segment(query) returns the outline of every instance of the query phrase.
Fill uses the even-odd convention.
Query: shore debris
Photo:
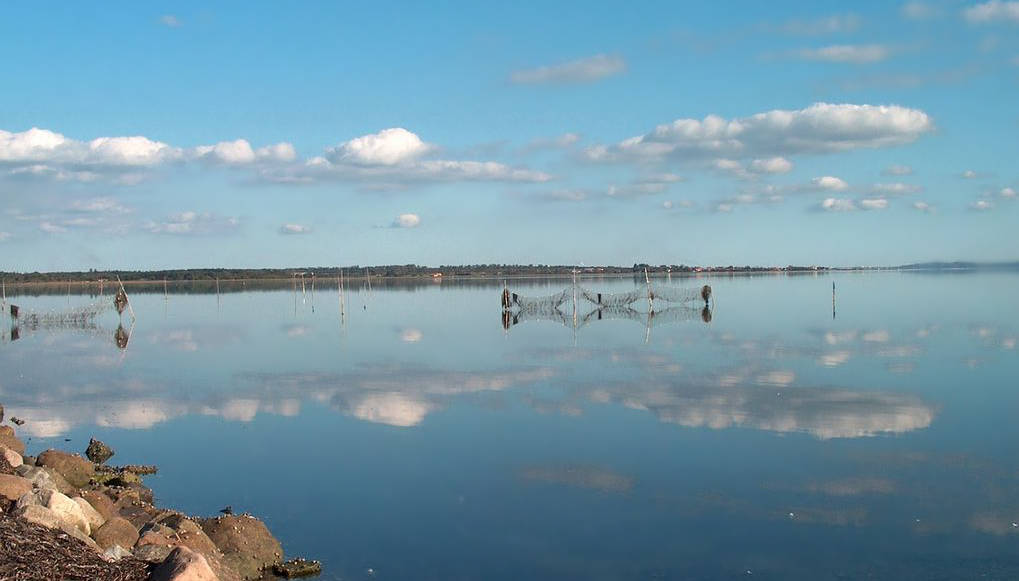
[[[10,422],[16,425],[20,426],[24,424],[25,420],[19,418],[14,416],[10,417]]]
[[[319,575],[322,570],[321,564],[317,561],[300,558],[296,558],[273,566],[273,573],[278,576],[286,578],[298,578]]]

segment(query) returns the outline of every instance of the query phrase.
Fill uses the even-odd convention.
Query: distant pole
[[[832,315],[834,320],[836,316],[836,285],[834,281],[832,283]]]
[[[164,301],[168,301],[168,288],[167,281],[166,277],[164,277]]]
[[[646,268],[645,266],[644,271],[647,287],[649,307],[649,310],[653,310],[653,293],[651,287],[647,266]]]

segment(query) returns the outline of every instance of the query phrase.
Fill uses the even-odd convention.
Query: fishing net
[[[538,313],[548,312],[556,310],[567,301],[572,299],[570,290],[564,290],[560,292],[552,295],[541,297],[525,297],[511,292],[511,305],[515,305],[523,311],[528,311]]]

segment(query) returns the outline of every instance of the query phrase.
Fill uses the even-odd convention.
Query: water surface
[[[951,275],[875,273],[672,280],[672,286],[712,285],[716,300],[708,318],[698,308],[649,319],[644,315],[591,320],[565,306],[562,321],[531,317],[504,329],[499,300],[502,283],[435,283],[348,290],[342,318],[335,283],[318,282],[316,288],[211,285],[130,290],[137,323],[125,319],[117,342],[118,315],[106,312],[91,326],[20,328],[0,341],[0,403],[27,423],[18,430],[34,453],[53,446],[81,450],[93,435],[117,449],[116,462],[159,464],[160,474],[146,479],[162,505],[209,515],[226,505],[262,516],[290,554],[323,559],[326,579],[1019,579],[1019,395],[1016,391],[1019,276],[1008,273]],[[89,303],[94,297],[58,289],[7,290],[24,311],[62,310]],[[523,295],[549,295],[571,284],[558,281],[509,281]],[[643,282],[627,279],[582,280],[584,287],[608,293],[641,288]],[[831,282],[838,283],[837,312],[832,317]]]

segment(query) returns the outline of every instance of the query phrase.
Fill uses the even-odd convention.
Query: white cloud
[[[11,239],[13,235],[11,233],[7,232],[0,231],[0,242],[3,242],[8,240]]]
[[[887,209],[889,203],[887,199],[883,198],[867,198],[859,201],[860,208],[864,210],[882,210]]]
[[[780,174],[787,173],[792,170],[793,166],[792,162],[782,157],[773,157],[764,159],[754,159],[751,164],[751,169],[755,172],[759,173]]]
[[[236,139],[238,140],[220,142],[214,145],[208,146],[200,146],[195,148],[195,155],[200,158],[210,159],[221,163],[230,164],[246,164],[255,161],[255,153],[249,142],[243,139]]]
[[[280,234],[289,235],[298,235],[311,233],[312,229],[310,226],[292,223],[282,224],[279,230]]]
[[[564,63],[515,71],[510,74],[510,81],[517,84],[562,83],[586,83],[595,81],[624,72],[626,68],[626,63],[622,57],[611,55],[599,54],[594,56]]]
[[[585,190],[579,189],[556,189],[539,192],[529,196],[533,199],[550,202],[580,202],[588,199],[588,194]]]
[[[978,177],[978,175],[975,171],[971,170],[965,170],[960,176],[966,179],[974,179]]]
[[[842,212],[853,211],[857,209],[856,205],[851,199],[837,198],[825,198],[820,204],[820,209],[824,211],[835,212]]]
[[[49,221],[41,221],[38,228],[44,232],[52,234],[59,233],[63,233],[67,231],[67,228],[53,223]]]
[[[70,139],[59,133],[39,128],[32,128],[24,132],[16,133],[0,130],[0,162],[19,165],[48,164],[70,164],[90,166],[108,165],[113,166],[150,166],[178,157],[181,151],[164,143],[140,136],[122,137],[100,137],[86,143]]]
[[[988,200],[978,200],[970,204],[970,209],[978,211],[983,211],[990,210],[994,208],[994,203]]]
[[[840,178],[832,176],[824,176],[811,179],[811,183],[817,188],[832,191],[845,191],[849,186],[847,182]]]
[[[963,12],[964,18],[971,23],[982,23],[1005,22],[1019,23],[1019,1],[1009,1],[991,0],[991,1],[979,4],[966,8]]]
[[[239,220],[235,217],[224,217],[211,213],[199,213],[192,210],[170,215],[165,221],[148,221],[142,227],[149,232],[156,234],[189,235],[204,235],[231,232],[239,226]]]
[[[550,138],[537,138],[528,143],[523,149],[525,152],[536,151],[546,149],[567,149],[578,143],[582,137],[577,133],[568,132],[558,136]]]
[[[651,182],[649,183],[636,183],[622,186],[610,185],[607,191],[608,196],[616,198],[629,198],[661,194],[667,189],[666,183],[657,183]]]
[[[918,185],[895,182],[896,183],[878,183],[871,186],[871,191],[876,194],[897,196],[918,193],[923,191],[923,187]]]
[[[893,164],[893,165],[886,167],[882,172],[883,175],[896,176],[904,176],[913,174],[913,167],[906,165]]]
[[[127,214],[132,212],[132,209],[122,204],[114,198],[110,197],[99,197],[86,200],[77,200],[71,203],[70,209],[74,211],[90,213],[99,213],[115,215]]]
[[[864,64],[878,62],[887,59],[891,51],[884,45],[870,44],[872,45],[834,45],[812,49],[802,49],[793,53],[798,57],[807,60],[842,63]]]
[[[671,200],[667,200],[662,203],[662,207],[667,210],[672,209],[674,204]]]
[[[397,127],[386,129],[374,134],[369,134],[353,139],[327,150],[327,158],[333,163],[351,163],[359,165],[394,165],[414,160],[434,150],[435,146],[425,143],[415,134],[405,129]]]
[[[916,210],[925,213],[930,213],[934,212],[934,207],[926,202],[922,201],[914,201],[912,207]]]
[[[1005,187],[999,191],[999,196],[1006,199],[1014,199],[1017,197],[1017,193],[1014,188],[1009,187]]]
[[[175,28],[180,27],[182,23],[179,18],[174,15],[168,15],[160,16],[160,21],[166,26],[171,28]]]
[[[405,328],[400,331],[399,336],[401,341],[408,343],[416,343],[421,341],[423,337],[423,332],[416,328]]]
[[[601,162],[635,160],[653,160],[671,157],[686,159],[701,157],[761,157],[802,153],[830,153],[865,148],[889,147],[909,143],[935,128],[933,122],[924,111],[894,105],[886,106],[818,103],[801,110],[774,110],[746,117],[728,120],[711,114],[702,120],[684,118],[658,126],[652,132],[626,139],[614,145],[599,145],[587,148],[585,154],[588,160]]]
[[[685,181],[685,178],[677,174],[671,173],[662,173],[660,174],[651,174],[639,179],[636,183],[675,183]]]
[[[861,20],[856,14],[846,14],[842,15],[833,15],[812,20],[793,20],[785,23],[779,30],[788,34],[809,36],[853,32],[859,28]]]
[[[392,223],[392,228],[412,228],[416,227],[420,224],[421,220],[417,214],[411,213],[405,213],[397,216]]]

